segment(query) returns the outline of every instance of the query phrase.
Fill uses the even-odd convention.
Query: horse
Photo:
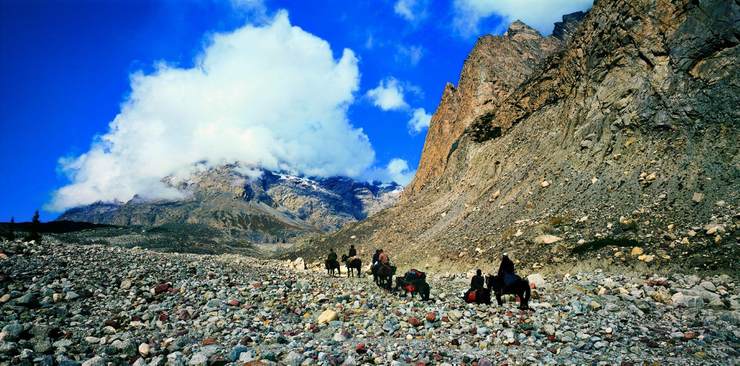
[[[347,269],[347,273],[348,277],[354,276],[354,270],[358,271],[356,276],[361,277],[361,259],[357,257],[350,257],[346,255],[342,255],[342,262],[344,262]]]
[[[339,261],[335,260],[326,260],[325,263],[325,267],[327,271],[330,276],[335,276],[334,270],[335,272],[335,269],[337,274],[341,274]]]
[[[489,290],[494,293],[499,306],[503,305],[502,295],[507,294],[512,294],[518,296],[520,300],[520,304],[519,308],[522,310],[528,310],[529,308],[528,303],[531,296],[531,291],[529,281],[518,276],[514,275],[516,280],[509,286],[505,285],[503,277],[490,275],[485,279]]]
[[[375,262],[377,263],[371,264],[370,270],[370,274],[372,275],[374,283],[377,285],[379,285],[379,278],[377,272],[377,268],[379,265],[379,263]]]
[[[420,280],[408,281],[405,277],[397,276],[396,279],[396,285],[394,290],[398,291],[402,291],[404,293],[410,293],[413,299],[415,293],[419,293],[423,301],[429,300],[430,290],[430,286],[425,280]]]
[[[373,269],[373,276],[376,280],[376,284],[381,287],[385,288],[388,290],[392,290],[392,281],[397,269],[396,267],[388,264],[378,263]]]

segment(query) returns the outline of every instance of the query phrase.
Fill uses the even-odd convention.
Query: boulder
[[[558,242],[562,240],[562,238],[553,235],[545,234],[546,235],[541,235],[536,237],[534,240],[535,244],[552,244]]]
[[[693,296],[685,295],[680,292],[676,292],[671,298],[672,302],[675,306],[682,307],[702,307],[704,304],[703,300],[698,296]]]
[[[534,288],[540,289],[546,287],[547,284],[544,278],[541,274],[537,273],[527,276],[527,280],[529,281],[531,287]]]
[[[326,310],[320,314],[317,320],[318,324],[324,324],[335,320],[339,317],[338,316],[337,312],[330,309]]]

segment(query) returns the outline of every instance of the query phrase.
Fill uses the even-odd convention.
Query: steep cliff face
[[[481,36],[465,61],[458,85],[447,84],[444,89],[440,104],[432,118],[418,169],[414,180],[407,189],[407,196],[420,191],[443,172],[454,144],[476,117],[494,109],[542,63],[546,57],[561,46],[562,39],[555,37],[543,37],[536,30],[519,21],[513,23],[503,36]],[[563,27],[572,27],[571,23],[576,22],[580,19],[576,16],[564,18]],[[566,35],[564,30],[561,35]]]
[[[526,265],[538,266],[600,256],[622,263],[678,264],[692,268],[737,268],[738,212],[738,193],[740,189],[740,158],[738,152],[740,90],[739,65],[740,4],[735,1],[696,1],[600,0],[576,26],[560,27],[564,41],[539,63],[509,63],[516,80],[504,88],[475,85],[467,95],[482,94],[463,103],[462,93],[448,86],[427,137],[418,176],[400,204],[362,222],[348,226],[324,240],[324,246],[355,242],[359,245],[388,248],[400,263],[477,265],[494,260],[505,250]],[[504,42],[492,42],[488,50],[473,53],[496,54]],[[641,246],[644,255],[630,257],[630,247]],[[299,254],[311,254],[314,248],[308,244]],[[463,75],[475,64],[473,57],[466,64]],[[493,100],[483,108],[476,101]],[[478,106],[472,111],[461,106]]]
[[[178,188],[186,198],[172,201],[147,201],[136,197],[127,203],[100,203],[69,210],[60,216],[59,220],[81,221],[125,226],[129,225],[158,226],[168,224],[200,224],[227,231],[253,242],[266,242],[285,241],[304,234],[333,231],[347,223],[363,219],[396,202],[402,190],[399,185],[360,182],[344,177],[321,178],[309,178],[261,170],[242,169],[239,165],[227,165],[201,171],[185,179],[165,178],[166,183]]]

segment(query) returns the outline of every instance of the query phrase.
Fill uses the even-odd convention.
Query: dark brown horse
[[[379,263],[372,268],[374,278],[378,286],[385,288],[388,290],[392,290],[392,283],[393,277],[396,272],[396,267],[388,264]]]
[[[347,269],[347,273],[348,277],[354,276],[354,271],[357,270],[357,276],[361,278],[361,269],[362,263],[359,257],[350,257],[346,255],[342,255],[342,262],[344,262]]]
[[[520,309],[525,310],[529,309],[528,303],[531,296],[531,291],[529,281],[511,273],[509,276],[513,276],[509,284],[506,284],[503,277],[499,276],[487,276],[486,280],[489,290],[494,293],[499,306],[503,305],[502,295],[507,294],[512,294],[518,296],[520,300]]]
[[[339,261],[335,260],[326,260],[325,263],[325,268],[327,269],[327,273],[331,276],[335,276],[335,270],[337,275],[341,274]]]

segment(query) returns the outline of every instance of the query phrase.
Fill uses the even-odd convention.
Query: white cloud
[[[415,170],[410,170],[407,161],[397,158],[393,158],[389,163],[386,168],[386,170],[389,176],[390,180],[394,181],[404,186],[408,184],[413,178],[415,174]]]
[[[384,80],[381,80],[378,86],[368,91],[366,95],[371,99],[374,105],[385,111],[394,110],[400,110],[407,109],[408,105],[404,98],[404,92],[403,88],[395,78],[391,77]]]
[[[413,133],[418,133],[425,129],[429,127],[430,122],[432,115],[427,113],[424,108],[415,108],[408,123],[409,130]]]
[[[410,169],[407,161],[399,158],[394,158],[383,168],[375,168],[368,172],[367,176],[368,180],[377,180],[386,182],[393,181],[405,187],[409,182],[410,183],[414,176],[416,171]]]
[[[419,62],[423,56],[424,52],[423,47],[419,46],[409,46],[399,45],[397,48],[397,52],[396,57],[397,61],[406,62],[412,66],[416,66]]]
[[[110,125],[107,133],[94,141],[89,151],[77,157],[60,159],[60,168],[71,180],[70,184],[56,191],[47,207],[55,211],[99,201],[126,201],[137,194],[145,198],[177,198],[180,192],[161,184],[161,178],[169,175],[182,177],[193,171],[195,162],[205,161],[207,167],[240,160],[246,165],[318,176],[343,175],[353,177],[366,175],[374,161],[374,151],[366,135],[347,120],[346,112],[359,83],[358,61],[351,49],[345,49],[339,59],[334,59],[330,45],[325,41],[291,25],[286,12],[280,12],[263,26],[247,25],[232,32],[215,35],[190,69],[162,64],[152,74],[136,73],[131,76],[131,93]],[[395,106],[400,102],[383,98],[383,105]]]
[[[554,23],[561,20],[563,15],[577,11],[583,11],[588,9],[593,5],[593,0],[454,0],[455,26],[460,33],[466,36],[479,34],[478,25],[479,21],[495,14],[503,18],[505,23],[508,24],[516,20],[520,20],[538,30],[543,34],[550,34],[553,29]]]
[[[424,19],[427,15],[427,10],[428,0],[397,0],[394,6],[394,12],[398,15],[410,22],[416,22]]]

